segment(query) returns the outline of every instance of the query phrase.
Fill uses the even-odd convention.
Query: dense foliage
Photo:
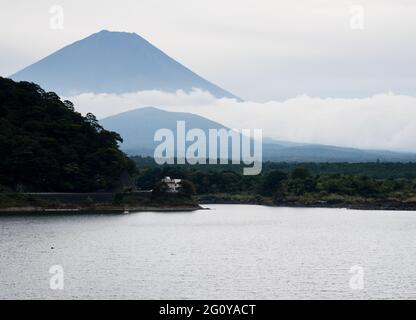
[[[37,85],[29,82],[15,82],[9,79],[0,78],[0,188],[17,191],[79,191],[110,190],[117,184],[122,172],[134,172],[134,163],[117,147],[121,139],[117,133],[104,130],[93,115],[89,114],[85,117],[75,111],[71,102],[62,100],[53,92],[46,92]]]
[[[141,165],[137,173],[137,187],[143,189],[149,189],[162,178],[166,176],[188,180],[194,184],[198,195],[216,194],[233,195],[245,195],[263,197],[272,199],[275,203],[292,200],[331,201],[344,201],[349,202],[357,200],[381,200],[392,199],[397,200],[416,199],[416,177],[413,173],[416,167],[413,163],[405,164],[383,163],[335,164],[307,164],[264,163],[262,175],[252,176],[245,176],[241,174],[241,166],[218,166],[200,165],[196,166],[184,165],[170,165],[158,166],[145,158],[135,157],[134,159]]]
[[[405,163],[385,162],[346,163],[330,163],[308,162],[304,163],[288,162],[268,162],[263,162],[262,169],[262,173],[267,173],[271,171],[277,170],[288,174],[297,167],[301,167],[306,169],[313,175],[339,174],[346,175],[363,175],[379,179],[416,179],[416,162]],[[241,173],[243,172],[243,165],[229,164],[223,165],[195,165],[191,166],[193,169],[204,172],[209,171],[231,171]],[[149,157],[135,156],[131,158],[142,167],[158,167],[153,158]],[[184,167],[187,165],[178,165],[176,167]]]

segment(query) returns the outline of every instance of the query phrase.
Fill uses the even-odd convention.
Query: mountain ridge
[[[205,132],[209,129],[230,129],[219,123],[195,114],[185,112],[167,111],[154,107],[149,106],[135,109],[101,119],[100,122],[106,129],[115,131],[120,134],[124,141],[121,147],[127,154],[134,155],[153,156],[153,151],[157,144],[153,140],[154,133],[157,129],[166,128],[176,132],[176,121],[182,120],[186,122],[186,129],[199,128]],[[285,141],[276,141],[272,139],[264,137],[263,146],[263,160],[267,161],[284,162],[374,162],[378,161],[393,162],[401,162],[416,161],[416,154],[412,153],[398,152],[383,150],[367,150],[326,145],[293,143]]]

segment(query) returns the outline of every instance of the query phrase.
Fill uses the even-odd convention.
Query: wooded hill
[[[0,191],[87,191],[110,190],[115,187],[123,173],[134,171],[134,164],[118,147],[118,142],[122,141],[119,134],[103,129],[91,113],[84,117],[75,111],[72,103],[68,101],[61,101],[60,97],[53,92],[46,92],[36,84],[27,82],[15,82],[11,79],[0,78]]]

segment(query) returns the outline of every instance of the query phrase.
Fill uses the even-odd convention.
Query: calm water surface
[[[62,298],[203,299],[322,299],[380,299],[416,299],[416,212],[366,211],[327,209],[276,208],[240,205],[209,205],[213,210],[188,213],[134,213],[123,215],[88,215],[30,216],[26,215],[0,216],[0,298]],[[64,268],[64,290],[49,289],[49,267],[57,264]],[[358,265],[364,272],[364,289],[352,290],[350,286],[350,268]]]

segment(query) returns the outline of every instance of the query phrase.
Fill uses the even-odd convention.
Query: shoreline
[[[117,199],[118,194],[112,193],[18,193],[0,194],[0,214],[15,213],[92,213],[123,213],[153,211],[154,212],[176,212],[193,211],[203,209],[194,199],[169,196],[161,198],[152,198],[150,193],[136,192],[121,194],[120,199]]]
[[[272,207],[305,208],[330,208],[362,210],[416,211],[416,200],[409,201],[397,199],[370,199],[360,198],[349,201],[332,201],[324,199],[284,199],[279,202],[274,202],[272,198],[268,197],[250,196],[241,194],[231,195],[224,195],[216,194],[197,196],[192,199],[172,198],[168,199],[164,198],[153,199],[136,197],[130,198],[126,197],[121,203],[112,203],[108,201],[99,201],[102,199],[97,199],[86,201],[81,196],[85,198],[86,194],[76,194],[75,195],[64,194],[65,198],[47,200],[36,197],[18,194],[12,194],[0,201],[0,214],[21,213],[43,213],[47,214],[60,213],[103,213],[118,214],[134,212],[190,212],[198,210],[208,210],[201,205],[214,205],[218,204],[235,205],[258,205]],[[57,196],[54,194],[48,194],[46,193],[42,196]]]
[[[140,212],[191,212],[199,210],[208,210],[202,207],[198,205],[199,206],[193,207],[188,206],[162,207],[145,206],[117,207],[99,207],[93,208],[89,207],[67,208],[50,208],[38,207],[26,206],[18,207],[0,208],[0,214],[25,213],[55,214],[56,213],[78,213],[82,214],[95,213],[122,214],[126,214]]]
[[[192,212],[202,210],[211,210],[210,208],[202,207],[202,205],[254,205],[279,208],[316,208],[329,209],[333,208],[338,209],[359,210],[366,211],[372,210],[377,211],[416,211],[416,203],[363,203],[359,204],[343,203],[330,204],[316,203],[309,204],[295,203],[284,203],[278,204],[262,203],[258,203],[251,201],[231,201],[217,201],[201,202],[196,206],[168,206],[164,207],[148,206],[104,207],[97,206],[97,207],[55,208],[50,208],[30,206],[0,208],[0,215],[5,214],[23,213],[28,214],[58,214],[62,213],[73,214],[92,214],[96,213],[111,214],[124,214],[144,212]]]
[[[333,208],[338,209],[342,209],[359,210],[366,211],[370,210],[381,211],[416,211],[416,203],[387,202],[383,203],[315,203],[311,203],[307,204],[303,203],[283,202],[279,204],[274,204],[266,202],[244,201],[227,200],[223,201],[215,201],[199,202],[200,205],[218,204],[231,205],[258,205],[277,208],[281,207],[292,208],[318,208],[329,209]]]

